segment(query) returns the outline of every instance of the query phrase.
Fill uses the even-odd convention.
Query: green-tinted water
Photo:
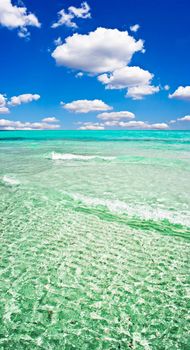
[[[31,349],[58,350],[96,350],[142,349],[149,350],[188,350],[190,342],[189,333],[190,260],[189,255],[190,239],[190,188],[189,184],[190,162],[190,132],[116,131],[112,132],[42,131],[0,132],[0,237],[1,241],[0,284],[0,349],[15,350]]]

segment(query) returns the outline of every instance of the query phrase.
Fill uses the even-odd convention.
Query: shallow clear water
[[[0,251],[1,255],[0,270],[0,349],[43,349],[47,350],[78,349],[103,349],[188,350],[190,342],[189,332],[190,262],[189,254],[190,242],[190,132],[114,131],[25,131],[0,132]]]

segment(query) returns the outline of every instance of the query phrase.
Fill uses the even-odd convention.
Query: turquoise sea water
[[[189,328],[190,266],[190,132],[186,131],[24,131],[5,132],[1,131],[0,136],[0,302],[0,350],[42,349],[47,350],[105,350],[133,349],[140,350],[189,350],[190,346]]]

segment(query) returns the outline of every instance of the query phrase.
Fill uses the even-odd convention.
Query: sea
[[[126,131],[63,131],[0,131],[0,350],[178,350],[190,350],[190,152],[190,131]]]

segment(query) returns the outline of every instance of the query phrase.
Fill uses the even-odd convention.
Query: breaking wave
[[[20,183],[17,179],[10,177],[6,175],[5,175],[1,178],[1,182],[6,185],[9,186],[16,186],[20,185]]]
[[[78,202],[87,207],[104,207],[112,213],[119,214],[124,214],[130,217],[138,217],[144,220],[151,220],[158,221],[167,220],[173,224],[178,224],[188,226],[190,225],[190,221],[189,216],[187,211],[180,212],[176,211],[171,211],[166,209],[156,208],[149,205],[144,205],[142,202],[142,205],[138,204],[132,205],[126,203],[126,202],[119,200],[114,200],[99,198],[90,197],[86,196],[76,193],[69,193],[68,195],[74,200]]]
[[[110,157],[108,156],[88,155],[82,155],[66,153],[60,153],[52,152],[51,155],[51,159],[54,160],[79,160],[86,161],[94,159],[108,160],[112,160],[116,158],[111,156]]]

